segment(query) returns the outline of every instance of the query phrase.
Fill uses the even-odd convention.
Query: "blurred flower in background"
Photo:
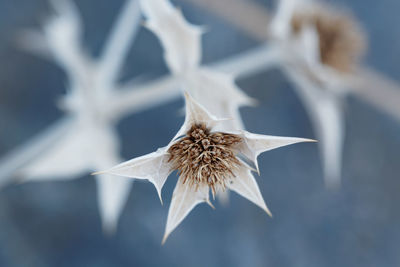
[[[311,1],[180,0],[172,2],[181,8],[180,17],[198,26],[194,42],[184,43],[178,30],[183,24],[161,23],[159,33],[151,23],[147,25],[156,35],[141,27],[139,1],[50,1],[4,1],[0,3],[0,59],[0,102],[1,142],[0,182],[3,186],[0,196],[0,266],[124,266],[128,265],[253,266],[277,265],[282,266],[396,266],[400,262],[396,249],[399,239],[397,203],[398,199],[399,94],[397,83],[400,35],[395,26],[398,1],[330,1],[326,3]],[[233,196],[224,208],[217,206],[218,212],[202,207],[194,210],[165,246],[161,247],[159,238],[163,233],[167,209],[160,205],[150,184],[137,182],[129,195],[130,180],[116,177],[97,177],[99,193],[94,190],[92,171],[109,167],[125,158],[131,158],[151,152],[170,141],[183,119],[181,94],[182,84],[199,101],[213,112],[223,115],[232,114],[240,127],[252,132],[291,136],[305,136],[320,139],[322,162],[313,146],[298,145],[295,149],[285,148],[259,158],[259,167],[263,171],[258,183],[276,217],[269,219],[256,207]],[[103,236],[95,201],[97,193],[104,230],[113,231],[121,214],[118,231],[111,237]],[[369,35],[369,50],[362,61],[358,61],[366,41],[362,33]],[[165,184],[165,199],[170,200],[175,180]],[[12,185],[17,182],[34,180],[46,178],[47,182]],[[323,175],[336,190],[326,188],[321,179]],[[232,103],[224,96],[235,94],[240,101]],[[230,93],[220,94],[212,87],[224,88]],[[253,102],[251,97],[259,106],[242,107]],[[59,183],[60,179],[84,178]],[[157,5],[145,12],[148,18]]]

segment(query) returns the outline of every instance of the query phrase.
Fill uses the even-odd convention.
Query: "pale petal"
[[[78,176],[89,172],[95,169],[104,158],[108,157],[112,153],[117,153],[119,149],[118,139],[113,129],[103,126],[86,125],[80,122],[74,122],[65,135],[61,137],[56,144],[22,168],[18,174],[21,175],[24,181],[35,180],[60,179],[72,179]]]
[[[19,173],[24,181],[40,180],[71,179],[76,178],[95,169],[103,169],[108,168],[119,161],[118,156],[119,151],[118,140],[114,131],[110,128],[96,127],[80,127],[75,124],[73,128],[53,147],[27,166]],[[127,199],[132,180],[121,177],[116,177],[108,174],[104,174],[97,177],[99,208],[105,232],[111,233],[115,230],[120,215]]]
[[[190,129],[193,124],[200,123],[204,123],[207,127],[212,128],[221,122],[227,119],[219,119],[209,113],[202,105],[197,102],[185,91],[185,114],[186,114],[184,123],[173,139],[173,140],[183,135]]]
[[[101,56],[98,77],[104,81],[110,83],[116,82],[124,61],[127,57],[127,55],[132,44],[139,29],[141,18],[141,14],[139,4],[139,0],[126,0],[119,15],[110,32],[110,34],[104,46],[104,49]]]
[[[169,210],[165,232],[162,243],[164,243],[170,234],[183,220],[195,206],[203,202],[209,203],[209,189],[207,185],[199,186],[197,189],[193,186],[188,186],[188,184],[183,184],[183,179],[179,178],[176,186],[174,190]]]
[[[82,26],[79,13],[74,3],[69,0],[62,0],[58,1],[55,0],[51,1],[56,13],[44,27],[44,32],[51,51],[60,65],[64,67],[66,71],[72,71],[70,72],[78,71],[73,68],[80,68],[83,55],[80,46],[80,40],[82,36]],[[82,72],[82,69],[78,70]]]
[[[239,151],[250,160],[252,160],[255,165],[257,172],[259,172],[258,164],[257,159],[258,155],[264,152],[281,147],[301,142],[315,142],[315,140],[293,137],[286,137],[263,135],[257,134],[246,132],[248,131],[243,131],[242,134],[243,141],[240,147],[239,146]]]
[[[200,27],[189,24],[184,18],[180,11],[174,8],[168,0],[141,0],[142,11],[148,19],[146,26],[152,30],[159,38],[163,46],[165,53],[165,59],[170,69],[177,74],[189,69],[193,68],[199,65],[201,57],[201,35],[203,31]]]
[[[268,209],[262,196],[256,181],[250,170],[243,165],[235,174],[237,176],[232,178],[228,181],[227,186],[229,189],[234,191],[240,195],[246,198],[264,210],[268,215],[272,216],[270,210]]]
[[[21,169],[18,173],[23,181],[65,179],[72,179],[91,171],[93,168],[88,154],[90,149],[87,144],[88,140],[89,140],[86,132],[78,131],[71,128],[65,136],[60,139],[54,146],[40,155],[27,165]]]
[[[275,38],[280,39],[287,39],[291,32],[290,25],[290,24],[296,5],[297,0],[280,0],[279,2],[278,0],[278,5],[276,13],[270,25],[270,32]]]
[[[321,66],[320,50],[319,45],[319,38],[317,30],[315,25],[304,25],[302,28],[300,33],[293,43],[292,42],[292,46],[296,51],[296,55],[300,56],[310,68],[320,68]]]
[[[119,218],[126,203],[130,190],[132,184],[134,180],[129,178],[116,176],[109,174],[101,174],[96,176],[98,196],[98,204],[102,221],[103,231],[108,234],[113,234],[117,227]],[[119,148],[117,144],[118,141],[116,135],[110,136],[108,140],[104,139],[99,148],[95,150],[93,147],[93,153],[97,155],[93,156],[95,169],[104,169],[112,167],[121,161],[119,157]]]
[[[20,146],[10,152],[0,160],[0,187],[11,182],[14,177],[13,177],[20,169],[33,160],[39,156],[44,153],[55,144],[57,144],[58,140],[66,135],[66,133],[73,123],[73,119],[69,116],[64,117],[66,118],[61,119],[27,142]]]
[[[159,196],[161,202],[162,202],[161,193],[162,188],[169,174],[173,171],[168,161],[169,155],[166,148],[163,148],[156,151],[146,155],[132,159],[128,161],[122,163],[108,170],[96,173],[95,174],[103,173],[107,173],[121,176],[134,178],[139,179],[146,179],[153,183],[156,189]]]
[[[314,81],[309,79],[304,75],[293,69],[287,68],[286,70],[290,78],[295,84],[295,88],[303,101],[312,121],[318,140],[320,140],[320,149],[322,156],[326,185],[334,188],[340,186],[341,171],[342,153],[344,138],[344,121],[342,109],[342,94],[324,88],[322,84],[318,84]]]
[[[104,233],[112,234],[115,232],[119,218],[126,203],[131,187],[133,180],[125,177],[116,176],[107,174],[103,174],[96,176],[98,195],[98,200],[100,213],[102,220]]]
[[[200,103],[212,114],[219,118],[231,118],[218,124],[218,127],[215,127],[214,130],[227,131],[233,131],[245,128],[244,127],[239,111],[239,108],[246,105],[252,105],[256,102],[242,92],[235,83],[233,76],[210,70],[210,69],[203,68],[187,74],[184,78],[184,86],[195,100]]]
[[[343,113],[341,107],[341,100],[334,98],[326,98],[319,101],[315,108],[318,110],[312,118],[316,127],[318,139],[321,140],[320,150],[323,157],[323,162],[325,182],[328,187],[335,188],[340,186],[342,162],[342,153],[344,141],[344,122]]]

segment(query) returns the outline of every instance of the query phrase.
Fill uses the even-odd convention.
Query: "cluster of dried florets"
[[[294,13],[291,23],[292,30],[295,34],[299,33],[305,25],[315,26],[319,39],[319,45],[321,62],[340,71],[345,72],[352,71],[354,67],[359,61],[366,49],[366,39],[364,34],[357,22],[348,13],[340,12],[324,6],[319,6],[312,9]]]
[[[177,141],[169,148],[168,152],[170,155],[169,161],[172,163],[173,169],[178,170],[183,178],[183,183],[187,183],[191,186],[208,185],[211,189],[214,195],[218,189],[225,190],[225,186],[228,178],[235,177],[234,173],[242,163],[236,158],[237,150],[235,149],[242,139],[239,135],[217,132],[212,133],[210,129],[203,124],[194,124],[186,134],[186,136]]]

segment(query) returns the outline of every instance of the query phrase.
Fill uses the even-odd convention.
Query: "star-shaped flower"
[[[173,75],[179,78],[181,88],[186,88],[195,99],[218,117],[233,118],[232,120],[226,120],[218,125],[219,130],[225,130],[244,129],[244,124],[240,115],[239,108],[245,106],[254,105],[255,101],[246,95],[235,83],[235,77],[231,74],[220,72],[207,67],[201,66],[202,49],[201,38],[204,33],[204,28],[190,23],[184,17],[180,9],[175,8],[169,0],[141,0],[141,6],[143,13],[147,18],[146,25],[159,39],[164,49],[164,57],[167,65]],[[228,191],[223,191],[218,196],[222,203],[227,203],[229,199]]]
[[[175,170],[179,171],[180,176],[174,191],[169,211],[163,242],[197,204],[205,202],[212,206],[209,197],[209,190],[211,189],[213,196],[219,192],[229,189],[234,191],[256,204],[271,215],[265,203],[258,186],[251,172],[251,168],[240,158],[241,156],[254,163],[258,172],[257,158],[260,153],[280,147],[300,142],[310,142],[314,140],[300,138],[268,136],[250,133],[246,131],[230,132],[213,131],[217,126],[226,120],[217,118],[209,113],[204,107],[195,101],[192,97],[185,93],[186,103],[186,115],[184,123],[176,135],[168,145],[152,153],[130,160],[101,173],[105,173],[140,179],[146,179],[154,184],[161,200],[161,190],[168,176]]]
[[[65,0],[51,1],[56,13],[45,26],[42,34],[38,33],[29,35],[37,37],[33,40],[41,41],[42,45],[38,46],[47,49],[39,51],[48,53],[68,74],[69,82],[67,94],[62,98],[61,106],[69,118],[69,124],[66,130],[57,136],[57,141],[37,156],[18,169],[17,176],[22,181],[31,181],[73,179],[101,168],[109,168],[121,160],[120,156],[119,139],[114,127],[120,115],[113,112],[111,105],[116,87],[116,79],[128,49],[133,39],[140,20],[140,9],[137,1],[128,1],[125,10],[106,44],[104,52],[99,60],[93,59],[81,48],[82,25],[78,11],[72,2]],[[114,231],[127,198],[133,180],[102,173],[96,177],[98,187],[99,205],[104,230],[109,233]]]

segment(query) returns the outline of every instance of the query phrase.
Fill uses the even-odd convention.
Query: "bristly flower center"
[[[321,7],[313,11],[295,14],[291,22],[292,29],[295,34],[299,33],[303,26],[308,23],[315,26],[319,37],[320,55],[322,63],[323,63],[340,71],[345,72],[352,71],[365,51],[366,45],[365,37],[361,28],[351,16],[338,10],[336,12],[328,7]]]
[[[214,196],[217,188],[225,189],[225,186],[228,179],[235,176],[234,172],[241,164],[236,157],[236,147],[243,139],[237,135],[219,132],[211,133],[209,128],[202,124],[197,124],[192,126],[185,136],[173,144],[168,151],[170,155],[169,161],[173,163],[173,168],[179,171],[183,179],[183,183],[189,183],[189,186],[208,185],[212,190]]]

